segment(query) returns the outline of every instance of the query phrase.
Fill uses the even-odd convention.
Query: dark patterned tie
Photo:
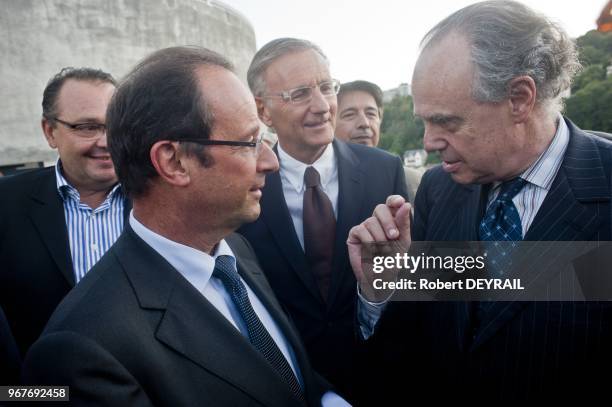
[[[517,245],[515,242],[521,241],[523,237],[521,221],[518,211],[512,200],[520,191],[527,182],[521,178],[516,178],[502,183],[500,191],[495,199],[490,205],[479,227],[479,237],[481,241],[492,242],[485,245],[487,249],[487,260],[494,276],[499,277],[512,265],[511,252]],[[505,242],[500,244],[496,242]]]
[[[280,375],[284,381],[288,384],[292,392],[300,401],[304,402],[304,396],[301,387],[288,362],[256,314],[250,302],[246,288],[240,279],[240,277],[234,266],[234,261],[231,256],[221,255],[216,258],[213,276],[219,279],[223,284],[237,308],[246,325],[250,342],[266,359]]]
[[[479,239],[484,242],[487,259],[487,270],[489,278],[501,278],[512,266],[513,252],[523,237],[521,221],[518,211],[512,200],[528,182],[521,178],[515,178],[503,183],[499,193],[495,199],[489,206],[479,226]],[[478,303],[477,312],[477,318],[481,321],[485,313],[494,303],[489,301]]]
[[[331,201],[322,189],[320,181],[320,175],[314,167],[310,166],[305,169],[304,182],[306,187],[303,200],[303,225],[305,254],[315,278],[323,299],[327,301],[331,280],[332,270],[333,252],[335,237],[336,222]]]

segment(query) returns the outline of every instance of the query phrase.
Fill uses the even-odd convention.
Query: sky
[[[352,0],[221,0],[241,13],[253,24],[258,48],[273,39],[287,36],[307,39],[319,45],[330,59],[332,75],[343,83],[362,78],[376,83],[384,90],[393,88],[404,82],[410,83],[412,73],[418,54],[418,45],[423,35],[438,22],[451,13],[476,1],[456,0]],[[595,22],[608,0],[524,0],[523,2],[563,26],[572,37],[577,37],[596,27]]]

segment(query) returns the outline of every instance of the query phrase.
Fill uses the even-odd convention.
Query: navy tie
[[[521,178],[516,178],[502,183],[500,191],[495,199],[489,206],[484,217],[479,226],[479,237],[481,241],[492,242],[485,244],[487,255],[487,262],[491,273],[495,277],[501,276],[512,264],[511,253],[523,236],[521,221],[518,211],[512,200],[520,191],[527,182]],[[498,242],[513,242],[499,244]]]
[[[234,261],[231,256],[221,255],[216,258],[213,276],[221,280],[246,325],[250,342],[266,359],[280,375],[289,386],[292,392],[300,401],[304,402],[304,396],[300,385],[289,364],[280,350],[256,314],[250,302],[246,288],[234,266]]]
[[[528,182],[521,178],[515,178],[503,183],[499,193],[495,199],[489,206],[479,226],[479,240],[486,242],[484,246],[487,258],[487,271],[490,278],[500,278],[512,267],[512,252],[523,237],[521,221],[518,211],[512,200]],[[486,312],[495,304],[489,300],[477,302],[477,318],[476,323],[480,324],[483,320]]]

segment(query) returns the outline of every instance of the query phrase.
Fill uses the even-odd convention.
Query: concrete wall
[[[173,45],[200,45],[216,50],[230,59],[236,66],[239,75],[246,83],[246,70],[256,49],[254,30],[246,18],[228,6],[216,1],[194,0],[0,0],[0,114],[0,166],[29,162],[50,161],[56,159],[56,153],[47,146],[40,129],[42,91],[50,77],[66,66],[86,66],[103,69],[118,78],[127,73],[135,63],[154,50]]]

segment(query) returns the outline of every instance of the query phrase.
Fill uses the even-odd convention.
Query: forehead
[[[68,79],[62,86],[58,95],[57,100],[58,114],[65,115],[67,119],[74,118],[92,118],[104,116],[109,102],[115,89],[114,85],[108,82],[72,79]]]
[[[323,80],[331,79],[328,65],[320,54],[313,49],[286,54],[274,60],[264,72],[264,80],[268,91],[280,91],[296,87],[315,84]]]
[[[415,114],[424,117],[434,114],[453,114],[467,105],[473,103],[471,92],[474,70],[470,57],[470,50],[468,42],[464,37],[457,35],[450,35],[423,51],[418,60],[413,75],[412,88]]]
[[[233,72],[221,67],[200,67],[196,73],[201,93],[206,101],[206,105],[211,111],[214,117],[214,132],[228,133],[229,135],[240,136],[245,132],[258,130],[259,124],[255,103],[251,93]]]
[[[350,91],[342,94],[342,97],[338,99],[339,110],[352,109],[363,109],[370,108],[379,109],[374,98],[370,93],[364,91],[358,90],[354,91]]]

